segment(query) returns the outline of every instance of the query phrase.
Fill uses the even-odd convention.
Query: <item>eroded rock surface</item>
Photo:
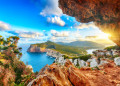
[[[120,0],[59,0],[59,3],[60,7],[65,14],[75,17],[77,20],[83,23],[93,22],[92,21],[103,31],[103,32],[111,34],[111,35],[110,39],[114,42],[119,46],[120,46]]]
[[[92,70],[91,68],[87,67],[79,69],[75,67],[74,66],[68,59],[65,64],[65,66],[59,65],[55,64],[55,63],[49,66],[50,65],[47,65],[41,70],[36,78],[37,79],[35,79],[28,84],[28,86],[115,86],[120,84],[120,67],[116,66],[115,65],[113,61],[110,61],[110,62],[99,67],[100,70]]]

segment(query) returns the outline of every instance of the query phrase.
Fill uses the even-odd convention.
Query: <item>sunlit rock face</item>
[[[65,66],[59,65],[58,65],[54,63],[53,64],[49,66],[50,65],[46,65],[38,74],[36,78],[37,79],[32,80],[28,85],[29,86],[119,86],[120,84],[120,71],[119,73],[120,67],[116,66],[115,65],[113,61],[110,61],[110,62],[99,67],[101,69],[99,70],[92,70],[92,69],[88,67],[79,69],[74,66],[69,60],[66,60]]]
[[[36,45],[31,45],[28,49],[27,51],[30,52],[34,53],[35,52],[46,52],[46,49],[44,48],[39,47]]]
[[[120,46],[120,0],[59,0],[59,5],[63,12],[64,13],[71,16],[75,17],[78,21],[85,23],[87,23],[93,21],[103,32],[111,34],[111,35],[110,39],[114,42],[119,46]]]

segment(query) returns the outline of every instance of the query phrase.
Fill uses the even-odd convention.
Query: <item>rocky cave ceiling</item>
[[[59,0],[59,7],[62,9],[63,13],[74,17],[79,21],[83,23],[93,22],[91,21],[93,21],[103,32],[111,34],[111,35],[110,39],[119,46],[120,46],[120,0]]]

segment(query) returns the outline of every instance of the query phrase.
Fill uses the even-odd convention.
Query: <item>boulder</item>
[[[72,62],[73,62],[72,59],[68,59]]]
[[[115,64],[118,66],[120,66],[120,57],[118,57],[114,59]]]
[[[97,61],[94,57],[90,63],[90,67],[94,67],[98,66],[98,65]]]
[[[76,66],[78,62],[78,59],[75,59],[74,62],[75,67]]]
[[[59,57],[58,62],[59,64],[64,65],[64,57]]]
[[[83,67],[87,66],[85,61],[83,60],[78,59],[79,66],[82,67]]]
[[[107,63],[109,62],[105,60],[101,60],[99,65],[102,65]]]
[[[106,55],[108,56],[112,56],[112,51],[106,51]]]

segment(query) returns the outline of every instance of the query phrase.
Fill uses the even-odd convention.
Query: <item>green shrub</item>
[[[77,57],[80,58],[82,60],[86,61],[91,58],[91,55],[85,55]]]
[[[118,46],[111,46],[104,48],[109,51],[113,49],[120,50],[120,47]]]
[[[3,47],[2,50],[7,50],[9,48],[7,47]]]
[[[17,49],[13,51],[15,52],[13,53],[19,53],[19,50]]]
[[[22,54],[20,50],[23,48],[18,48],[17,45],[17,43],[19,39],[18,37],[12,37],[14,36],[10,37],[5,40],[4,41],[2,37],[2,40],[0,37],[0,40],[4,42],[5,43],[1,43],[0,48],[0,55],[1,53],[0,58],[1,58],[5,60],[9,61],[9,64],[3,64],[1,60],[0,62],[0,66],[1,64],[4,68],[6,72],[7,68],[9,71],[9,72],[13,73],[13,74],[15,77],[14,81],[10,81],[6,82],[8,83],[8,86],[26,86],[30,80],[32,80],[34,76],[34,73],[30,70],[32,69],[27,68],[25,64],[21,61],[17,58],[19,58],[23,55]],[[7,77],[3,75],[3,77],[0,77],[0,86],[1,85],[3,84],[4,86],[4,82],[2,81],[1,80],[2,78]],[[9,46],[8,44],[9,41]],[[23,76],[28,76],[26,77]],[[7,79],[9,79],[8,77]]]
[[[4,65],[5,69],[9,68],[9,64],[6,64]]]
[[[4,65],[3,64],[0,60],[0,65]]]
[[[10,47],[15,47],[15,45],[13,44],[11,44]]]

